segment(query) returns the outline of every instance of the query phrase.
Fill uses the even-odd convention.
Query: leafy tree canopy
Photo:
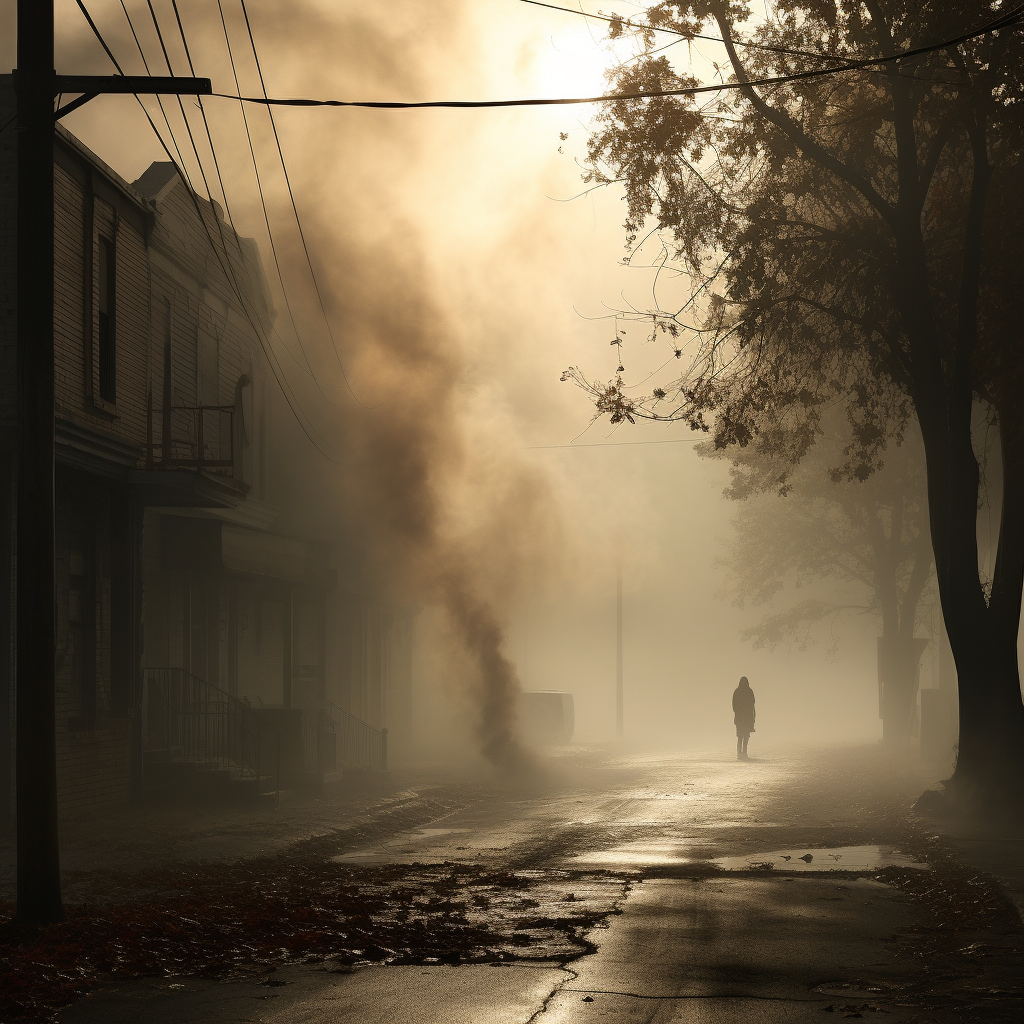
[[[909,215],[920,220],[939,369],[949,377],[964,370],[957,351],[964,217],[972,186],[972,132],[978,119],[985,121],[993,171],[988,232],[999,237],[987,253],[981,279],[999,283],[1000,296],[1020,272],[1009,266],[1004,200],[1020,207],[1022,34],[1006,29],[898,63],[722,93],[713,98],[666,96],[608,102],[589,143],[590,181],[624,181],[629,243],[652,224],[696,285],[683,310],[653,310],[647,316],[684,359],[685,373],[648,396],[631,395],[621,376],[602,386],[567,370],[615,421],[640,417],[681,420],[712,433],[715,445],[747,444],[773,424],[786,421],[790,461],[797,461],[814,441],[822,409],[844,400],[854,429],[844,468],[850,477],[866,478],[890,438],[900,436],[911,413],[915,356],[906,328],[898,220]],[[717,28],[724,40],[732,82],[780,78],[949,40],[994,21],[1001,5],[920,3],[821,3],[776,2],[768,19],[754,22],[745,3],[660,3],[648,10],[650,24],[693,35]],[[985,303],[967,386],[998,403],[1011,398],[999,388],[1018,361],[1008,352],[998,303]],[[666,54],[650,53],[612,73],[614,92],[658,92],[701,84]],[[907,147],[915,153],[913,180],[907,181]]]

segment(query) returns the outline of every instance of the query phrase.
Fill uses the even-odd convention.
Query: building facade
[[[92,814],[158,796],[202,797],[266,792],[328,778],[345,767],[380,767],[388,716],[404,722],[408,674],[402,639],[412,640],[409,619],[357,596],[340,599],[328,538],[283,536],[274,529],[280,510],[270,502],[275,381],[269,347],[274,315],[257,246],[234,232],[218,206],[194,194],[171,163],[156,163],[130,185],[60,126],[55,131],[55,283],[57,694],[58,788],[62,816]],[[14,132],[0,134],[0,581],[0,814],[11,814],[15,709],[13,628],[15,428],[14,422],[16,155]],[[0,113],[14,107],[11,76],[0,76]]]

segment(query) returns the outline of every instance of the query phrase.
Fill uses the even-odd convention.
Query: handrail
[[[143,673],[143,749],[152,761],[199,764],[228,771],[238,778],[255,780],[260,793],[266,784],[280,791],[280,737],[274,725],[247,703],[181,668],[144,668]]]
[[[325,709],[302,709],[302,735],[304,764],[307,771],[322,774],[335,771],[337,767],[337,742],[335,722]]]
[[[378,729],[342,707],[328,698],[322,700],[339,714],[340,720],[336,722],[337,742],[337,757],[339,762],[345,762],[349,767],[382,771],[387,770],[388,754],[388,728]]]

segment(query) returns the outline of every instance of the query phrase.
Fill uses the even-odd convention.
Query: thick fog
[[[625,738],[640,743],[732,748],[730,695],[743,674],[757,692],[759,743],[850,741],[879,737],[875,619],[867,614],[842,617],[808,643],[756,650],[740,636],[771,608],[735,606],[722,565],[735,541],[727,464],[698,456],[695,436],[679,423],[612,427],[561,373],[574,364],[590,379],[607,380],[622,360],[629,385],[670,370],[671,351],[646,341],[642,325],[614,321],[614,310],[652,308],[657,246],[648,246],[623,266],[624,207],[618,185],[593,190],[580,179],[591,106],[505,110],[278,110],[278,130],[335,342],[325,328],[291,214],[265,110],[247,108],[289,302],[282,298],[237,103],[206,100],[233,220],[241,234],[257,238],[278,312],[277,360],[304,423],[278,416],[276,443],[290,449],[293,478],[276,484],[300,489],[312,475],[335,496],[335,505],[308,509],[311,520],[335,523],[342,572],[418,609],[414,697],[426,737],[461,708],[466,728],[497,762],[521,764],[525,758],[510,727],[515,687],[568,690],[575,696],[578,741],[605,741],[615,734],[615,576],[621,561],[623,586]],[[253,26],[270,95],[378,100],[590,95],[604,90],[603,68],[630,52],[608,50],[599,24],[507,0],[451,0],[447,3],[284,0],[252,5]],[[164,154],[132,97],[104,97],[65,118],[65,126],[130,182]],[[235,91],[219,28],[206,3],[179,0],[198,74],[212,76],[216,92]],[[58,71],[106,74],[110,67],[72,1],[58,2]],[[117,54],[131,54],[133,44],[115,3],[92,12]],[[236,52],[243,93],[260,89],[249,53]],[[175,73],[187,71],[179,47],[169,40]],[[0,65],[14,65],[13,40],[7,38]],[[662,277],[662,297],[684,286]],[[611,344],[619,326],[627,328],[623,347]],[[176,129],[175,101],[164,101]]]

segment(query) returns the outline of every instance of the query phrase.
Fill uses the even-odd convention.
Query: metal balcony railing
[[[276,729],[248,704],[180,668],[145,668],[143,678],[143,747],[146,760],[152,763],[189,764],[226,772],[233,778],[253,782],[258,793],[280,791],[280,738]]]
[[[234,406],[179,405],[162,410],[148,409],[147,468],[211,470],[222,472],[233,472],[235,467],[234,436]]]

